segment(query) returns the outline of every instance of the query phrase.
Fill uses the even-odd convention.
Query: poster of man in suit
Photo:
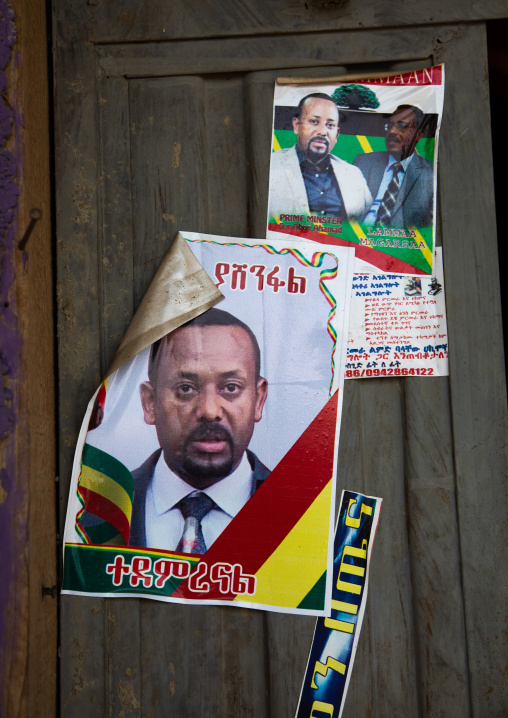
[[[355,246],[357,260],[364,263],[357,270],[431,275],[435,231],[437,148],[444,93],[444,66],[437,66],[396,75],[342,82],[326,79],[319,83],[279,79],[275,86],[273,130],[267,226],[269,231],[284,231],[317,242],[327,234],[328,241]]]
[[[178,236],[221,300],[189,320],[182,306],[182,321],[168,331],[147,326],[150,343],[110,374],[91,403],[78,446],[65,534],[64,591],[94,595],[141,595],[174,602],[226,603],[322,616],[327,607],[326,583],[332,554],[336,461],[354,253],[351,249],[303,242],[289,238],[270,241],[219,237],[182,232]]]

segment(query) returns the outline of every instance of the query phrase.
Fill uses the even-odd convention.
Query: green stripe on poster
[[[102,545],[117,539],[117,543],[123,543],[122,537],[117,528],[105,521],[104,521],[95,525],[87,526],[85,530],[90,540],[91,544],[97,544]]]
[[[125,465],[112,456],[89,444],[85,444],[82,455],[82,464],[103,474],[113,479],[126,491],[132,502],[134,493],[134,485],[131,473]]]
[[[323,608],[326,588],[326,579],[327,573],[326,570],[302,600],[296,608],[303,609],[314,610]]]
[[[364,151],[356,135],[340,134],[337,143],[331,153],[352,164],[355,158]],[[423,138],[416,144],[416,150],[419,155],[432,162],[434,161],[435,142],[435,138]],[[276,130],[274,134],[278,141],[281,149],[288,148],[295,145],[297,137],[292,130]],[[384,137],[372,136],[365,136],[373,152],[386,151],[385,141]]]
[[[64,578],[62,590],[92,594],[116,593],[149,594],[158,597],[170,597],[183,580],[190,574],[200,559],[194,558],[185,558],[161,551],[159,552],[135,548],[127,549],[120,547],[98,547],[66,543],[64,555]]]

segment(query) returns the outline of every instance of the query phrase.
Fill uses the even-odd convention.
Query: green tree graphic
[[[358,110],[361,108],[376,109],[380,104],[376,95],[370,88],[357,84],[345,85],[335,90],[331,96],[338,106],[354,110]]]

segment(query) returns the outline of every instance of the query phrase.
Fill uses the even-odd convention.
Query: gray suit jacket
[[[310,211],[305,184],[301,171],[295,146],[272,153],[271,158],[269,189],[269,205],[268,218],[277,216],[283,213],[299,215],[308,215]],[[344,204],[344,209],[349,220],[363,218],[372,204],[372,198],[361,172],[357,168],[334,155],[330,155],[331,165],[338,183]]]
[[[432,224],[433,214],[433,192],[434,180],[432,163],[415,153],[405,173],[392,214],[390,226],[395,227],[425,227]],[[361,170],[365,178],[373,198],[376,198],[389,157],[389,152],[373,152],[356,156],[353,164]]]
[[[134,497],[129,541],[129,545],[133,546],[142,547],[146,547],[145,510],[147,490],[153,476],[154,470],[161,453],[161,449],[158,449],[137,469],[132,474],[134,481]],[[259,488],[264,480],[269,476],[270,471],[257,457],[253,452],[247,450],[247,456],[253,472],[253,478],[255,482],[255,491]]]

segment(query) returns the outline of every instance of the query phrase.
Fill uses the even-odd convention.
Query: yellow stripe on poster
[[[364,153],[368,153],[373,152],[372,148],[366,136],[362,136],[356,135],[357,139],[360,144],[362,149]]]
[[[424,244],[425,248],[420,250],[428,263],[432,268],[432,253],[425,241],[423,237],[420,233],[415,227],[411,227],[410,230],[414,230],[416,235],[416,239]],[[365,234],[361,228],[358,222],[351,221],[350,226],[353,230],[357,237],[361,240],[367,238]]]
[[[414,226],[409,229],[414,230],[417,237],[418,241],[423,243],[425,245],[425,249],[420,249],[423,255],[431,268],[433,265],[433,260],[432,253],[425,241],[423,237],[420,233]]]
[[[358,222],[352,221],[350,221],[350,227],[352,228],[356,235],[360,240],[365,239],[366,239],[366,235],[365,234],[361,228]]]
[[[331,479],[300,520],[256,574],[257,580],[257,590],[254,596],[241,595],[236,597],[236,601],[255,603],[287,607],[297,607],[327,568],[327,548],[329,533],[330,507],[332,483]]]
[[[84,465],[83,464],[79,485],[84,488],[88,489],[102,496],[113,503],[121,509],[130,522],[132,510],[132,503],[128,494],[116,481],[104,474]]]
[[[274,133],[273,138],[273,150],[276,151],[280,150],[281,148],[280,144],[277,138]]]

